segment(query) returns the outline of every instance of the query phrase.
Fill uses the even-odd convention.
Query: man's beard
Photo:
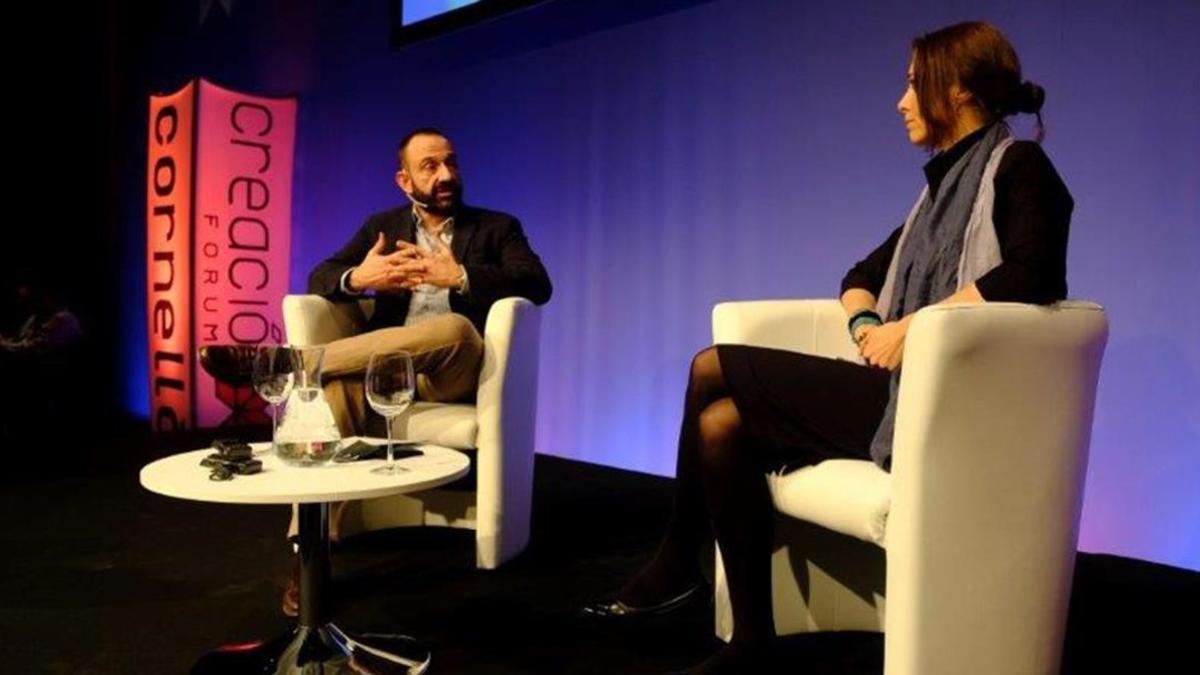
[[[452,182],[444,182],[434,186],[432,192],[427,193],[414,186],[411,196],[415,202],[419,203],[425,210],[436,215],[445,216],[451,216],[461,202],[462,188],[460,184]],[[437,195],[438,191],[449,191],[449,195]]]

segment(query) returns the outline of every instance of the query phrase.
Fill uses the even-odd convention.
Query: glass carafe
[[[293,347],[296,354],[296,370],[293,387],[287,398],[286,407],[276,435],[276,452],[282,461],[293,466],[318,466],[329,462],[340,447],[341,436],[330,406],[324,395],[321,384],[324,348],[319,346]]]

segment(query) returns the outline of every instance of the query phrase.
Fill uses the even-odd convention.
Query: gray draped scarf
[[[1004,152],[1013,141],[1009,127],[998,122],[955,162],[939,183],[935,194],[930,195],[928,186],[923,190],[908,217],[896,246],[877,305],[880,310],[886,311],[886,321],[895,320],[941,300],[972,283],[1001,262],[1000,249],[992,218],[994,198],[994,177]],[[891,377],[889,401],[870,448],[872,459],[885,468],[890,465],[898,390],[901,372],[898,368]]]

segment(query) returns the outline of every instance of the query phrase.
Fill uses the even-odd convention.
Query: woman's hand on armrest
[[[860,330],[861,336],[858,342],[860,354],[868,365],[893,371],[899,368],[902,360],[905,340],[912,314],[900,320],[888,322],[879,326],[869,326]]]
[[[901,365],[906,335],[914,313],[910,313],[902,319],[886,323],[881,326],[866,326],[860,329],[857,338],[860,354],[869,365],[895,371]],[[954,293],[938,303],[944,305],[981,303],[985,301],[974,284]],[[846,306],[846,298],[853,290],[843,295],[843,305]]]

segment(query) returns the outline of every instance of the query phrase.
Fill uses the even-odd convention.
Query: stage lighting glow
[[[402,5],[402,23],[406,26],[469,5],[476,3],[480,0],[403,0]]]

